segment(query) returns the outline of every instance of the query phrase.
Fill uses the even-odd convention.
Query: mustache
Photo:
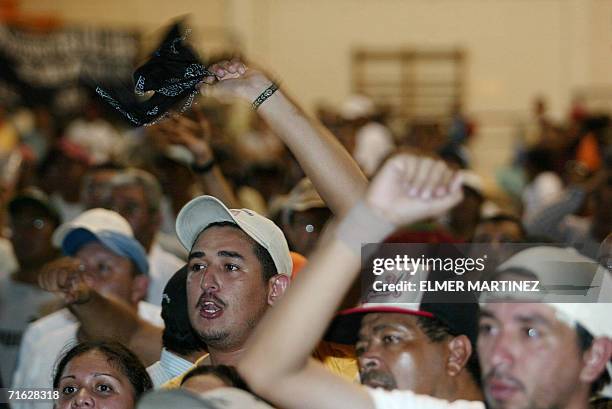
[[[203,307],[204,303],[207,302],[212,302],[223,308],[224,308],[228,305],[224,301],[215,295],[210,293],[204,292],[199,298],[196,304],[196,308],[200,308]]]
[[[368,370],[370,371],[360,372],[360,381],[363,385],[380,387],[381,386],[386,390],[390,390],[397,389],[397,383],[395,379],[392,375],[388,373],[375,370]]]
[[[517,387],[523,390],[525,389],[523,383],[514,377],[510,375],[502,373],[499,369],[493,368],[484,376],[483,380],[485,384],[493,380],[511,384],[512,386]]]

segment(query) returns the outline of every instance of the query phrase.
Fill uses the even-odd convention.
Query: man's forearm
[[[305,368],[312,351],[320,339],[341,300],[340,294],[346,292],[357,274],[360,262],[360,258],[342,242],[335,239],[330,243],[320,247],[300,276],[292,286],[280,302],[269,311],[256,329],[245,356],[239,365],[239,370],[256,391],[258,385],[264,386],[272,380],[298,372]],[[277,334],[283,343],[261,342],[265,340],[276,339]],[[303,331],[303,322],[309,322],[309,331]],[[316,304],[312,299],[316,293]],[[268,358],[274,356],[273,361]]]
[[[310,118],[280,89],[259,107],[258,112],[266,121],[275,134],[281,138],[292,152],[322,198],[336,215],[343,215],[361,198],[367,186],[367,180],[352,157],[333,135],[321,124],[317,120]]]
[[[218,198],[230,208],[241,208],[240,202],[236,196],[233,190],[218,166],[216,164],[210,171],[203,174],[197,174],[198,181],[204,185],[207,194],[209,194]]]
[[[88,339],[112,339],[127,346],[147,365],[158,360],[161,352],[161,329],[141,319],[136,312],[128,305],[118,300],[103,296],[96,291],[90,290],[90,296],[86,302],[71,304],[68,309],[76,316],[80,323],[82,332]]]

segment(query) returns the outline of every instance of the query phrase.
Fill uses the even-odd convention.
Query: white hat
[[[83,245],[93,240],[99,241],[104,246],[119,256],[127,258],[134,262],[139,271],[144,274],[148,274],[149,266],[146,250],[142,246],[134,237],[133,232],[128,222],[116,212],[100,208],[96,208],[84,212],[72,221],[60,225],[55,231],[52,237],[52,243],[57,247],[61,247],[64,254],[74,256]]]
[[[569,302],[589,303],[595,302],[599,299],[602,277],[596,261],[580,254],[573,248],[562,248],[550,246],[536,246],[520,251],[497,267],[497,272],[502,273],[510,270],[519,270],[533,274],[541,282],[541,287],[545,286],[549,288],[553,287],[555,291],[538,298],[543,301],[552,303]]]
[[[268,251],[276,267],[278,273],[291,276],[292,270],[292,262],[287,242],[280,228],[270,220],[249,209],[228,209],[220,200],[211,196],[205,195],[196,198],[187,203],[178,214],[176,221],[176,231],[180,242],[188,251],[192,248],[199,234],[208,226],[213,223],[226,221],[237,224],[245,233]]]
[[[350,120],[354,120],[359,118],[371,116],[375,113],[375,106],[371,99],[363,95],[354,94],[356,95],[351,95],[348,99],[344,101],[341,107],[340,112],[343,119]]]
[[[327,206],[314,187],[309,178],[303,178],[289,193],[285,201],[282,205],[282,209],[300,212],[315,208],[325,208]]]
[[[85,211],[71,221],[61,224],[54,232],[52,238],[52,242],[55,247],[61,247],[63,240],[68,233],[77,228],[83,228],[95,234],[102,231],[111,231],[125,235],[129,237],[134,237],[133,231],[126,219],[116,212],[101,208],[96,208]]]

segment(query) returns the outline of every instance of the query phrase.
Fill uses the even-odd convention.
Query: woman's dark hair
[[[120,343],[109,341],[89,341],[80,343],[71,348],[61,357],[56,366],[53,379],[53,387],[58,388],[62,374],[69,362],[75,358],[87,353],[96,351],[101,353],[106,356],[109,363],[127,377],[133,388],[134,394],[134,400],[137,401],[143,393],[153,388],[152,381],[145,368],[136,355]]]
[[[215,366],[207,365],[197,366],[185,374],[181,381],[181,386],[190,378],[203,375],[213,375],[220,379],[223,383],[229,387],[237,388],[249,392],[250,391],[245,381],[241,377],[234,366],[218,365]]]

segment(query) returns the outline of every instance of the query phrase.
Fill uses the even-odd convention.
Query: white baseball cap
[[[111,231],[122,234],[129,237],[134,237],[133,231],[127,220],[117,213],[117,212],[101,208],[94,208],[84,212],[71,221],[61,224],[54,232],[52,238],[52,244],[56,247],[61,247],[65,236],[73,230],[79,228],[85,229],[95,234],[102,231]]]
[[[252,210],[246,209],[229,209],[219,200],[213,196],[203,195],[192,200],[185,205],[178,214],[176,221],[176,231],[180,242],[188,251],[192,248],[199,234],[210,224],[220,222],[229,222],[237,224],[245,233],[268,251],[276,267],[278,273],[291,276],[293,267],[288,245],[283,232],[274,222]]]
[[[92,241],[97,241],[117,255],[127,258],[134,262],[139,271],[144,274],[148,274],[149,266],[146,251],[136,239],[128,222],[119,214],[111,210],[96,208],[84,212],[74,219],[59,226],[53,234],[52,239],[53,246],[60,247],[65,255],[74,256],[82,246]]]
[[[343,118],[347,120],[354,120],[362,117],[366,117],[370,116],[375,113],[376,108],[372,100],[368,97],[364,95],[355,94],[350,96],[343,102],[341,106],[340,113]]]

